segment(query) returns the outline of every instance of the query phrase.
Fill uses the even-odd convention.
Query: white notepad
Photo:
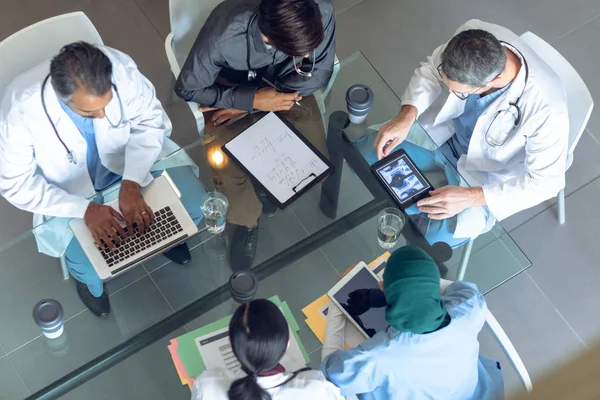
[[[322,178],[331,168],[322,155],[313,148],[275,114],[271,112],[226,144],[223,149],[231,156],[270,193],[283,206],[306,187]]]

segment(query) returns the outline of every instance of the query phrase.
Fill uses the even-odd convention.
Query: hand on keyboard
[[[138,231],[143,233],[151,226],[154,221],[154,215],[153,211],[146,203],[141,194],[139,185],[131,180],[122,180],[119,196],[119,208],[123,214],[128,228],[128,233],[134,232],[133,227],[134,221],[137,225]]]
[[[97,245],[105,248],[107,245],[113,249],[115,248],[115,243],[120,243],[122,238],[126,238],[126,232],[116,220],[123,221],[123,217],[112,207],[100,204],[90,203],[84,215],[84,221],[90,230]]]

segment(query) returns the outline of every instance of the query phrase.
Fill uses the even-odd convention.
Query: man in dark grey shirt
[[[215,8],[202,28],[175,84],[175,93],[184,100],[197,102],[200,106],[223,109],[230,108],[246,111],[277,111],[291,108],[294,98],[310,95],[328,83],[333,71],[335,47],[335,15],[331,0],[226,0]],[[261,81],[262,76],[274,83],[279,90],[275,90]],[[312,71],[310,77],[295,72],[296,64],[300,64],[298,70],[306,73]]]
[[[199,34],[178,78],[175,88],[176,94],[184,100],[198,103],[205,116],[207,133],[227,121],[255,111],[283,111],[288,119],[320,150],[326,154],[325,137],[319,110],[312,94],[328,84],[333,72],[335,53],[335,13],[331,0],[225,0],[213,10]],[[244,269],[252,266],[256,249],[258,217],[262,211],[269,216],[277,210],[262,193],[256,194],[251,181],[233,162],[227,161],[218,168],[211,168],[214,183],[227,197],[230,203],[228,222],[235,225],[230,252],[233,269]],[[224,127],[218,130],[217,138],[207,150],[207,157],[221,143],[229,139],[234,128]],[[302,108],[309,111],[303,116],[297,117]],[[301,100],[302,107],[293,106]],[[241,120],[236,129],[244,124]]]

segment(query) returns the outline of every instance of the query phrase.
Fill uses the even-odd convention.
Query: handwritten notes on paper
[[[303,188],[326,171],[328,167],[312,149],[275,114],[270,113],[228,143],[226,147],[233,155],[279,202],[284,203]]]

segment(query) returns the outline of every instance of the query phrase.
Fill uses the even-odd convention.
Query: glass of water
[[[202,210],[205,222],[209,232],[213,234],[217,234],[224,231],[226,224],[226,218],[228,207],[228,199],[221,193],[216,191],[212,191],[207,193],[203,201]]]
[[[384,208],[378,215],[378,240],[379,246],[385,249],[391,249],[396,245],[401,232],[405,224],[405,216],[398,208]]]

